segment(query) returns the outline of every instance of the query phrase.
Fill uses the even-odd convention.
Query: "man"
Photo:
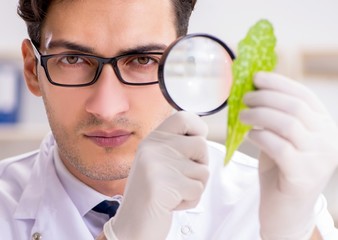
[[[175,113],[165,100],[152,74],[164,49],[179,36],[186,33],[189,18],[195,2],[180,0],[78,0],[68,1],[20,0],[19,13],[27,23],[30,39],[22,42],[25,81],[32,93],[43,98],[52,132],[43,142],[39,151],[2,161],[0,167],[0,215],[1,237],[7,239],[225,239],[337,239],[337,234],[320,193],[338,163],[338,131],[335,124],[312,94],[302,86],[284,77],[274,74],[260,73],[254,78],[258,90],[246,96],[245,102],[251,108],[242,113],[242,121],[258,127],[250,132],[249,138],[262,149],[259,165],[260,183],[258,179],[256,161],[240,153],[223,169],[224,148],[205,140],[207,128],[198,116],[183,112]],[[121,204],[114,218],[103,213],[97,207],[102,200],[112,200]]]

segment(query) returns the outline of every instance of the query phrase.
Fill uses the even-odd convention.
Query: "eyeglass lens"
[[[52,81],[59,84],[68,85],[77,85],[88,84],[98,77],[98,72],[102,66],[98,57],[75,54],[73,55],[67,54],[65,55],[58,55],[50,57],[47,61],[47,67],[49,75]],[[124,82],[139,84],[158,81],[158,77],[157,76],[159,63],[161,55],[149,54],[138,54],[136,55],[128,55],[117,58],[117,62],[111,64],[116,64],[118,73]]]

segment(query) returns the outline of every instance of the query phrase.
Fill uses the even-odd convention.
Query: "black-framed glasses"
[[[51,84],[64,87],[80,87],[92,85],[97,81],[105,64],[109,64],[113,66],[114,71],[120,82],[124,84],[140,86],[143,85],[149,85],[158,83],[158,72],[160,60],[162,56],[162,52],[131,53],[109,58],[105,58],[87,54],[58,54],[42,55],[32,41],[31,42],[35,55],[41,65],[44,69],[48,80]]]

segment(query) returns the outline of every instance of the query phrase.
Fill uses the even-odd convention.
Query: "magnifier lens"
[[[176,109],[194,112],[200,115],[207,115],[215,112],[226,106],[226,101],[229,95],[232,81],[232,73],[231,69],[232,61],[234,57],[231,51],[220,41],[208,35],[189,35],[174,43],[163,57],[162,75],[160,77],[160,83],[162,91],[167,99]]]

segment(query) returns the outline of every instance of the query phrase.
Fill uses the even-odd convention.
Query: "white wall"
[[[191,32],[205,32],[214,34],[232,45],[236,44],[245,34],[249,26],[259,19],[266,18],[272,21],[275,27],[279,42],[280,47],[322,47],[338,47],[338,0],[231,0],[198,0],[195,10],[192,17],[191,28]],[[0,47],[0,53],[7,52],[18,53],[22,38],[26,36],[25,25],[16,14],[17,0],[0,0],[0,28],[1,32]]]
[[[0,40],[0,57],[5,55],[12,54],[18,56],[20,53],[20,48],[22,39],[26,36],[26,31],[24,22],[17,16],[16,11],[17,4],[18,0],[0,0]]]
[[[226,41],[232,44],[237,43],[245,34],[249,26],[259,19],[266,18],[270,20],[275,26],[276,33],[281,47],[317,47],[330,45],[338,47],[338,30],[337,26],[338,14],[337,15],[338,4],[338,0],[239,0],[198,0],[191,27],[191,31],[201,31],[213,33],[221,37]]]

